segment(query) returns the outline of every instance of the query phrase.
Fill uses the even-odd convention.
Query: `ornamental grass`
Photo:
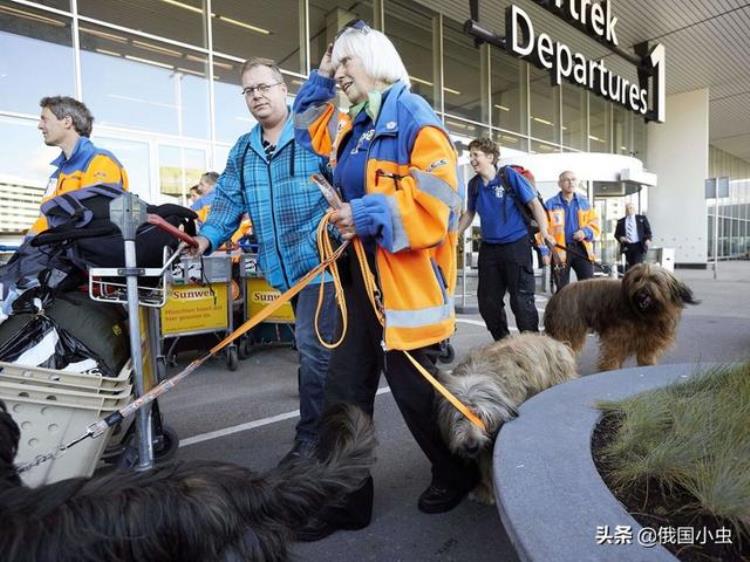
[[[618,430],[600,453],[609,468],[609,485],[619,495],[626,495],[636,489],[647,487],[646,494],[685,495],[693,499],[683,506],[686,514],[698,517],[711,516],[726,520],[733,525],[738,535],[750,536],[750,363],[712,368],[684,382],[618,402],[600,402],[598,406],[606,416],[613,416],[621,423]]]

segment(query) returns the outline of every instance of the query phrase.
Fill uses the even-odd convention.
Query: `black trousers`
[[[402,351],[382,351],[383,330],[376,317],[366,293],[356,256],[344,257],[339,265],[348,311],[348,326],[346,336],[341,345],[333,351],[329,365],[325,402],[326,407],[343,402],[356,404],[371,416],[381,371],[384,373],[396,403],[413,437],[432,465],[432,479],[444,486],[464,488],[471,487],[478,481],[479,473],[476,465],[452,454],[442,439],[435,416],[435,390],[408,360]],[[373,504],[373,484],[370,478],[361,489],[349,496],[340,508],[328,508],[318,516],[338,525],[368,524]],[[436,373],[437,346],[410,351],[411,355],[432,374]]]
[[[499,340],[509,335],[507,319],[504,307],[504,298],[506,291],[510,294],[510,306],[516,319],[517,326],[520,331],[538,332],[539,318],[534,299],[535,279],[534,279],[530,241],[526,236],[517,241],[507,244],[494,244],[482,243],[479,251],[478,270],[478,302],[480,314],[495,341]]]
[[[592,278],[594,274],[594,270],[592,262],[588,260],[586,249],[582,243],[576,242],[567,244],[567,247],[573,251],[566,251],[566,261],[565,268],[560,272],[559,279],[559,289],[570,283],[570,273],[571,267],[575,272],[578,280],[582,280]]]
[[[626,257],[626,271],[635,265],[643,262],[645,257],[646,253],[640,241],[635,243],[631,243],[625,244],[623,249]]]

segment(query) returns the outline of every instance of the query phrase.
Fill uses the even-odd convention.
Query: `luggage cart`
[[[172,267],[170,277],[172,285],[166,290],[166,302],[155,318],[157,345],[156,362],[159,379],[162,380],[166,374],[167,363],[176,364],[175,351],[178,342],[181,337],[205,334],[221,334],[222,338],[231,333],[233,329],[232,282],[232,254],[217,253],[213,255],[195,258],[184,257]],[[239,364],[239,354],[237,345],[232,343],[224,350],[228,370],[235,371]]]
[[[138,227],[147,222],[154,222],[177,237],[194,244],[191,238],[157,217],[152,219],[147,213],[147,205],[135,194],[127,193],[110,202],[110,219],[122,232],[125,248],[125,268],[90,268],[89,273],[89,293],[91,298],[101,302],[127,304],[131,358],[133,369],[135,397],[139,398],[157,383],[156,346],[151,325],[157,315],[147,309],[159,309],[165,305],[171,267],[180,253],[171,254],[166,247],[164,251],[164,264],[162,268],[137,268],[135,239]],[[171,457],[176,451],[178,444],[177,434],[162,422],[157,402],[138,410],[135,422],[126,427],[121,424],[113,433],[114,438],[109,452],[105,451],[104,458],[123,466],[134,467],[138,470],[148,470],[153,466],[155,455],[161,460]]]
[[[240,290],[243,306],[243,316],[246,321],[261,310],[280,295],[279,291],[270,286],[260,273],[257,265],[258,259],[257,253],[246,253],[241,256],[239,267]],[[250,355],[253,346],[281,344],[294,346],[294,328],[295,320],[293,308],[291,303],[287,303],[262,323],[250,332],[240,338],[239,349],[241,359]]]

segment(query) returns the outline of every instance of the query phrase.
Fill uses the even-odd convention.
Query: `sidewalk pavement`
[[[744,318],[750,318],[750,260],[719,262],[717,272],[717,279],[713,278],[714,274],[711,263],[706,270],[686,269],[679,269],[675,271],[676,276],[688,284],[694,292],[695,297],[701,301],[701,305],[697,307],[689,307],[685,313],[690,314],[712,315],[719,317],[726,316]]]

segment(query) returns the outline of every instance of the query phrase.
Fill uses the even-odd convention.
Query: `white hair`
[[[356,56],[360,58],[366,71],[371,78],[391,84],[400,80],[410,87],[410,80],[403,62],[394,45],[386,35],[379,31],[368,28],[367,33],[351,28],[345,30],[335,42],[332,53],[332,63],[336,69],[341,60],[346,57]]]

